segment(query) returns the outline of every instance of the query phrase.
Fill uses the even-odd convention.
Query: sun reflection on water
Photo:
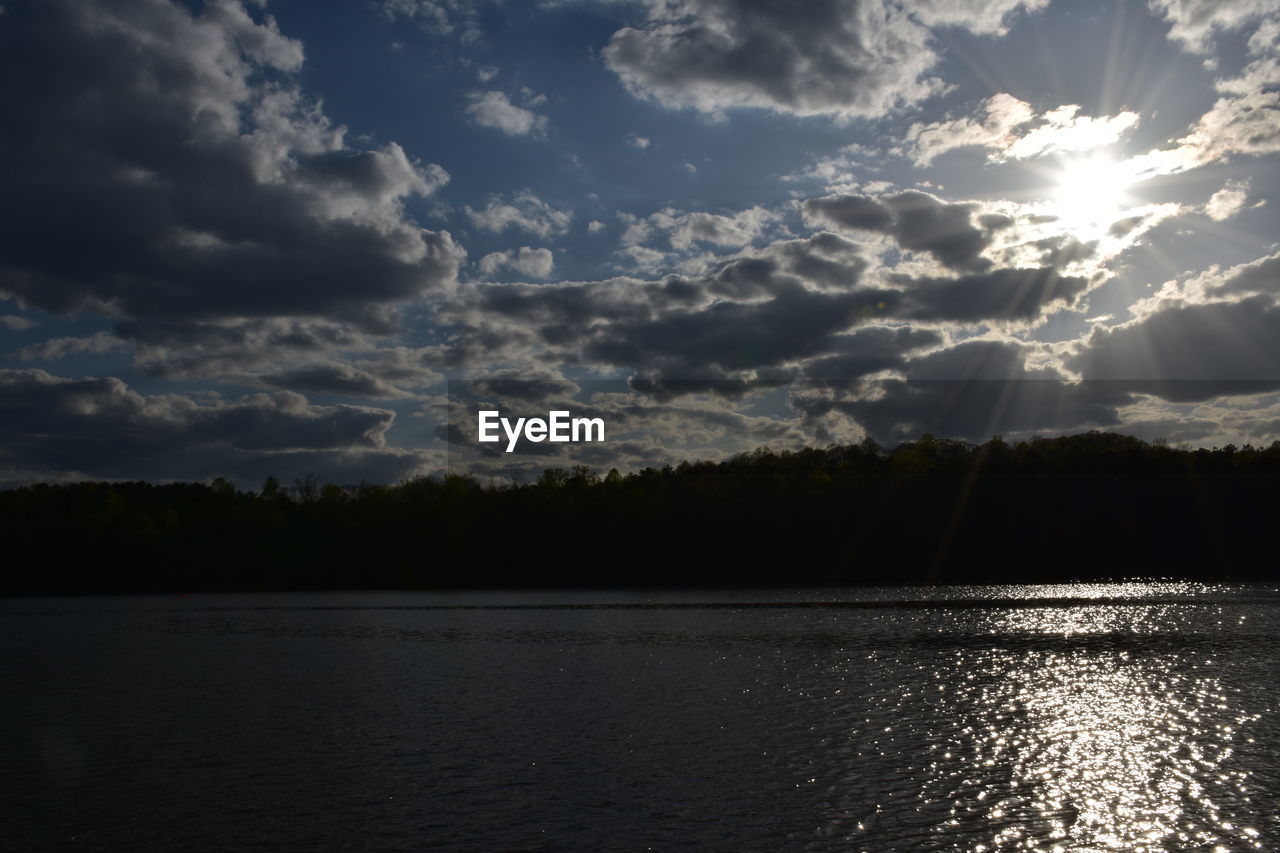
[[[1152,653],[1150,646],[1126,647],[1166,622],[1164,608],[1081,607],[988,611],[981,616],[990,633],[1006,638],[1028,638],[1022,646],[956,650],[953,667],[936,672],[942,720],[952,713],[960,724],[932,739],[935,757],[920,795],[923,806],[931,810],[950,801],[949,817],[934,828],[935,833],[985,839],[966,848],[976,851],[1015,850],[1175,851],[1209,849],[1229,840],[1232,849],[1262,849],[1251,827],[1236,826],[1221,802],[1249,802],[1247,775],[1224,767],[1244,726],[1257,718],[1238,714],[1210,671],[1211,660],[1182,661],[1176,653]]]

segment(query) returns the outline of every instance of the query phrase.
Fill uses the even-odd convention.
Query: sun
[[[1095,153],[1085,156],[1063,158],[1055,175],[1055,183],[1050,200],[1050,205],[1063,224],[1076,229],[1108,225],[1120,216],[1133,201],[1128,192],[1134,181],[1131,171],[1123,163],[1105,153]]]

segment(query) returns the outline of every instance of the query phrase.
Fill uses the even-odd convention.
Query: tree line
[[[1112,433],[1094,432],[1008,444],[998,437],[979,445],[927,436],[888,450],[873,443],[779,452],[761,449],[717,462],[697,462],[602,476],[587,468],[549,469],[534,483],[483,483],[469,476],[419,477],[394,485],[340,486],[305,477],[287,487],[269,477],[257,491],[238,489],[221,477],[211,483],[86,482],[32,485],[0,492],[0,527],[11,556],[0,575],[0,592],[7,594],[73,594],[231,590],[857,583],[1026,582],[1148,577],[1203,578],[1276,577],[1273,534],[1280,483],[1280,445],[1189,449]]]

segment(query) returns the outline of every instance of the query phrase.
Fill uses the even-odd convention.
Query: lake
[[[1272,585],[1141,582],[1109,585],[668,591],[370,592],[0,600],[0,735],[0,819],[6,849],[167,850],[965,850],[1164,851],[1280,849],[1280,591]]]

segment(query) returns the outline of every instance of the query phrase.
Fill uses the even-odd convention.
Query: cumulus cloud
[[[648,272],[675,270],[686,273],[702,272],[719,261],[714,249],[743,248],[762,238],[782,218],[779,214],[758,206],[734,213],[723,214],[665,208],[644,218],[625,213],[617,214],[626,227],[620,239],[618,254],[630,259],[636,270]]]
[[[1166,399],[1201,400],[1224,395],[1250,393],[1280,387],[1280,256],[1274,255],[1224,271],[1213,270],[1184,282],[1169,282],[1156,295],[1134,307],[1135,319],[1115,326],[1095,328],[1063,362],[1086,379],[1133,380],[1144,382],[1146,391]]]
[[[939,346],[944,339],[935,331],[904,326],[872,326],[832,339],[828,354],[808,362],[802,374],[808,379],[850,381],[888,370],[898,370],[905,367],[908,353]]]
[[[955,269],[980,271],[991,267],[992,261],[982,253],[992,242],[994,233],[1013,224],[1012,219],[1002,215],[978,215],[978,205],[946,203],[929,194],[917,191],[907,191],[878,198],[857,194],[836,195],[807,200],[802,207],[806,219],[811,223],[844,230],[872,231],[892,236],[902,248],[929,253],[945,266]]]
[[[417,470],[425,461],[414,453],[389,448],[384,437],[395,415],[387,410],[355,406],[314,406],[298,393],[283,391],[203,404],[181,395],[142,395],[115,377],[68,379],[38,370],[0,370],[0,469],[69,472],[97,478],[144,477],[161,480],[204,478],[218,473],[255,483],[268,473],[289,476],[313,469],[324,478],[344,483],[354,476],[373,476],[393,480]]]
[[[985,117],[981,120],[968,116],[930,123],[915,123],[907,131],[905,149],[919,166],[928,166],[936,157],[951,150],[973,146],[1004,149],[1014,141],[1013,129],[1034,120],[1035,113],[1031,105],[1003,92],[984,100],[980,108]]]
[[[1199,399],[1280,387],[1280,312],[1273,297],[1254,296],[1238,301],[1170,307],[1118,328],[1094,330],[1080,354],[1066,363],[1088,378],[1160,380],[1161,386],[1152,390],[1167,398]],[[1262,383],[1242,386],[1241,381]]]
[[[1273,56],[1252,61],[1235,77],[1216,81],[1215,88],[1222,97],[1191,127],[1190,131],[1169,147],[1155,149],[1130,159],[1125,165],[1129,172],[1140,178],[1179,173],[1211,163],[1227,161],[1238,155],[1257,156],[1280,152],[1280,60]]]
[[[509,228],[527,231],[545,239],[566,233],[572,217],[572,212],[553,208],[527,188],[514,194],[510,202],[505,202],[498,196],[491,198],[485,208],[480,210],[465,205],[464,211],[474,226],[498,234]]]
[[[974,323],[985,320],[1027,321],[1036,319],[1055,306],[1067,307],[1088,288],[1089,281],[1083,277],[1062,275],[1054,267],[1029,269],[999,269],[954,278],[914,278],[903,276],[891,276],[889,280],[909,286],[901,306],[895,311],[896,315],[919,320],[945,320]]]
[[[570,364],[596,368],[628,368],[649,382],[708,380],[725,384],[745,379],[849,376],[855,370],[874,372],[901,366],[904,354],[939,342],[938,332],[912,325],[1000,323],[1028,324],[1059,306],[1069,305],[1090,283],[1050,268],[989,270],[956,277],[919,277],[877,270],[857,242],[824,231],[805,239],[780,240],[758,249],[748,249],[703,276],[670,275],[656,282],[623,277],[606,281],[526,285],[477,284],[469,290],[467,304],[444,317],[459,333],[449,344],[454,366],[469,367],[503,362],[547,366]]]
[[[301,44],[281,34],[271,16],[255,17],[232,0],[207,3],[198,15],[174,3],[135,0],[106,4],[52,1],[9,8],[0,32],[0,98],[6,105],[6,120],[0,130],[0,191],[7,200],[0,215],[0,293],[51,312],[99,311],[139,328],[170,323],[233,323],[247,318],[326,317],[369,328],[387,328],[395,305],[452,288],[463,253],[446,232],[425,231],[404,214],[405,199],[431,193],[448,179],[443,168],[415,161],[393,142],[373,150],[352,149],[316,103],[302,95],[293,76],[304,62]]]
[[[1220,222],[1231,218],[1241,211],[1247,203],[1249,191],[1249,183],[1247,179],[1228,181],[1223,188],[1214,193],[1205,205],[1205,213],[1212,219]]]
[[[673,249],[688,250],[698,243],[708,243],[725,247],[744,247],[763,234],[766,227],[778,218],[776,214],[758,206],[730,215],[693,211],[681,211],[668,207],[643,219],[626,216],[622,217],[628,226],[622,237],[623,244],[628,246],[641,245],[660,237]]]
[[[1218,81],[1214,86],[1223,96],[1199,121],[1188,136],[1179,141],[1179,149],[1192,155],[1197,163],[1224,160],[1234,154],[1264,154],[1280,151],[1280,60],[1270,58],[1251,62],[1238,77]]]
[[[553,273],[554,261],[551,251],[545,248],[534,249],[523,245],[517,250],[508,250],[488,254],[481,258],[478,265],[483,274],[492,275],[504,268],[511,269],[523,275],[534,278],[547,278]]]
[[[1169,38],[1182,44],[1187,50],[1197,53],[1208,53],[1211,47],[1213,39],[1218,32],[1235,30],[1269,15],[1276,15],[1275,4],[1266,0],[1150,0],[1150,6],[1161,14],[1171,24]]]
[[[1113,116],[1092,117],[1079,115],[1079,105],[1065,105],[1037,114],[1029,103],[1000,92],[981,103],[982,120],[967,116],[929,123],[914,123],[908,130],[903,151],[913,158],[918,166],[926,166],[939,156],[951,150],[968,147],[983,147],[991,150],[987,160],[991,162],[1027,159],[1049,154],[1090,150],[1114,143],[1128,130],[1137,125],[1140,116],[1134,111],[1123,111]]]
[[[471,92],[470,98],[471,102],[466,109],[467,115],[479,125],[494,128],[510,135],[519,136],[538,136],[544,134],[547,126],[547,118],[529,109],[512,103],[508,95],[500,91]]]
[[[804,15],[784,4],[762,4],[745,0],[647,0],[648,19],[643,26],[623,28],[614,33],[602,56],[631,92],[677,109],[687,107],[714,114],[732,107],[754,107],[798,115],[830,115],[843,118],[880,115],[900,105],[915,103],[941,90],[941,82],[927,75],[938,59],[931,46],[929,30],[894,5],[877,0],[823,0],[806,4]]]

